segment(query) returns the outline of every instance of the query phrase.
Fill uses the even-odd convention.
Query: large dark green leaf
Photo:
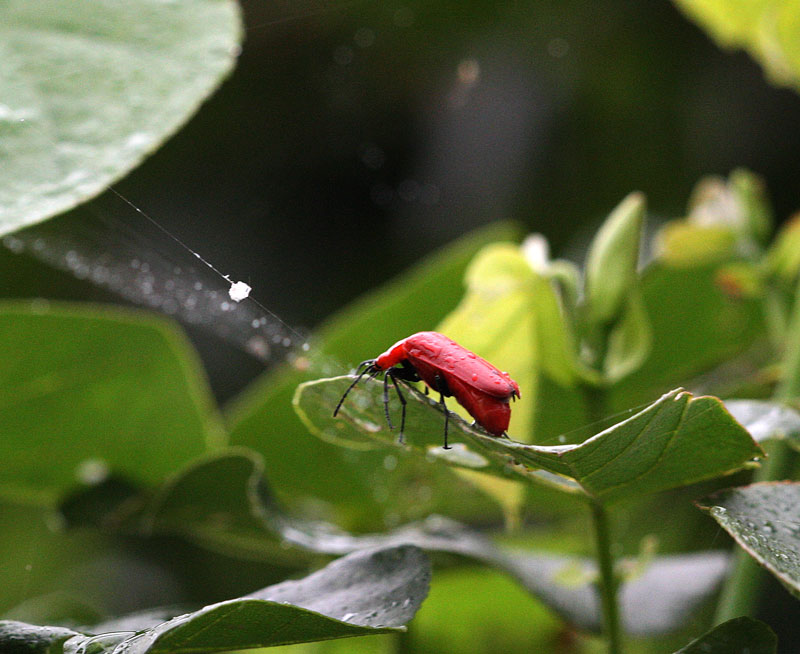
[[[210,605],[192,613],[178,616],[154,626],[152,613],[143,613],[124,621],[124,627],[131,631],[79,634],[50,627],[37,627],[13,621],[0,622],[0,651],[18,654],[50,654],[52,645],[64,642],[64,652],[76,652],[92,643],[98,654],[192,654],[264,647],[380,633],[400,629],[412,618],[427,595],[430,579],[430,565],[423,553],[413,545],[359,551],[333,562],[323,569],[303,579],[273,585],[247,596]]]
[[[231,69],[237,55],[240,28],[237,4],[231,0],[183,0],[166,3],[160,0],[93,0],[90,12],[83,4],[53,0],[10,0],[0,5],[0,57],[4,63],[4,73],[0,81],[0,123],[3,135],[0,151],[0,235],[56,215],[99,193],[130,170],[184,123]]]
[[[79,482],[92,483],[113,471],[145,483],[158,482],[184,463],[223,442],[224,436],[197,359],[180,333],[163,320],[127,311],[52,305],[45,308],[18,303],[0,305],[0,456],[5,464],[0,469],[0,492],[7,497],[46,502]]]
[[[286,366],[270,372],[250,387],[234,404],[230,412],[231,442],[258,451],[264,456],[270,480],[286,504],[297,509],[312,504],[318,513],[321,509],[338,524],[361,529],[384,529],[384,516],[391,515],[404,521],[439,511],[462,517],[493,512],[491,501],[446,470],[432,474],[411,457],[399,452],[387,458],[387,452],[346,450],[313,437],[290,408],[297,384],[320,376],[343,373],[362,360],[376,355],[399,339],[417,331],[433,328],[460,300],[465,269],[476,252],[487,243],[514,238],[515,228],[501,224],[483,229],[456,242],[411,269],[396,280],[353,303],[323,325],[313,340],[313,349],[320,357],[300,363],[310,366],[303,371]]]
[[[698,503],[699,507],[710,514],[752,557],[773,574],[793,593],[800,597],[800,482],[773,482],[755,484],[723,491],[704,499]]]
[[[761,315],[760,303],[752,299],[729,297],[717,282],[717,265],[709,264],[683,268],[676,268],[657,262],[650,265],[643,274],[641,289],[652,334],[650,354],[642,366],[610,389],[610,410],[619,411],[646,401],[653,395],[682,384],[745,351],[757,338],[765,336]]]
[[[380,534],[353,535],[321,522],[299,519],[283,512],[271,496],[263,475],[263,463],[257,455],[243,450],[221,454],[199,461],[165,484],[145,512],[120,527],[135,532],[176,534],[229,554],[298,563],[309,558],[310,554],[340,555],[369,548],[382,548],[411,544],[427,551],[458,555],[505,572],[564,619],[581,628],[599,632],[602,622],[595,586],[596,565],[587,558],[518,550],[496,545],[492,540],[450,519],[436,516]],[[620,594],[627,631],[639,635],[654,635],[678,629],[692,612],[713,593],[726,572],[728,555],[719,551],[656,557],[641,574],[623,584]],[[117,509],[103,514],[90,491],[70,500],[71,513],[65,516],[71,524],[87,524],[87,511],[75,512],[77,503],[100,512],[90,522],[97,526],[116,528],[114,518],[122,515]],[[131,505],[130,499],[120,501],[120,508]]]
[[[715,627],[673,654],[775,654],[777,647],[777,639],[773,631],[763,622],[747,617],[735,618]]]
[[[387,428],[383,415],[382,384],[375,380],[368,380],[350,394],[337,419],[332,416],[334,407],[351,381],[349,376],[304,383],[299,387],[295,399],[296,409],[311,430],[329,440],[373,439],[391,446],[406,447],[428,458],[450,465],[504,476],[515,474],[530,480],[543,481],[542,470],[550,475],[543,479],[558,483],[566,490],[575,490],[575,482],[588,495],[606,502],[689,484],[732,472],[763,453],[747,432],[729,414],[720,400],[706,396],[694,398],[683,390],[672,391],[636,415],[577,445],[540,446],[494,437],[454,416],[450,420],[453,449],[441,449],[442,414],[437,402],[409,388],[406,427],[406,446],[398,445],[396,435]]]

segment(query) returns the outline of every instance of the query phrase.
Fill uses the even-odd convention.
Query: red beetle
[[[486,431],[495,436],[502,436],[508,428],[511,410],[508,402],[521,396],[518,385],[510,376],[442,334],[435,332],[419,332],[399,341],[378,357],[362,362],[355,371],[359,374],[342,396],[334,412],[335,417],[348,394],[365,375],[372,379],[383,371],[383,399],[387,423],[393,428],[389,414],[389,380],[393,384],[402,406],[400,437],[402,443],[405,420],[406,401],[397,383],[397,379],[410,382],[422,381],[430,388],[440,394],[440,401],[445,413],[445,426],[444,447],[448,450],[448,413],[443,398],[453,396]]]

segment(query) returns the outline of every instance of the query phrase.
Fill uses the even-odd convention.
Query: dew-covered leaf
[[[237,54],[241,30],[236,2],[228,0],[132,1],[94,0],[88,12],[83,4],[53,0],[11,0],[0,5],[0,55],[5,65],[0,85],[0,125],[3,135],[0,151],[0,235],[46,219],[93,197],[135,166],[183,124],[232,68]]]
[[[800,597],[800,482],[766,482],[722,491],[698,502],[699,507],[710,514],[735,540],[746,551],[761,565],[771,572],[796,596]]]
[[[437,403],[413,389],[407,390],[408,405],[405,434],[407,445],[398,444],[396,433],[389,430],[383,417],[382,384],[374,380],[367,380],[351,393],[336,419],[332,416],[334,407],[351,381],[349,376],[307,382],[298,388],[294,402],[299,415],[314,433],[324,433],[327,440],[350,439],[355,431],[394,447],[407,447],[431,460],[505,476],[515,474],[532,481],[540,480],[541,470],[574,480],[589,495],[605,502],[676,487],[719,476],[741,468],[751,459],[763,453],[747,432],[729,414],[720,400],[705,396],[695,398],[683,390],[672,391],[632,417],[611,427],[580,444],[551,446],[530,445],[505,438],[496,438],[452,415],[450,419],[452,450],[441,451],[441,434],[444,418]],[[399,424],[399,405],[393,408],[395,424]]]
[[[181,465],[221,443],[224,435],[196,357],[181,334],[164,320],[127,311],[57,305],[42,306],[10,302],[0,306],[0,456],[5,463],[0,470],[0,492],[3,496],[47,503],[78,483],[95,484],[114,472],[144,483],[157,483]]]
[[[800,447],[800,413],[784,404],[773,401],[751,400],[726,400],[725,405],[728,410],[750,433],[753,438],[759,442],[771,438],[785,439],[791,445],[796,448]]]
[[[430,565],[424,553],[414,546],[404,545],[355,552],[302,579],[283,582],[237,599],[212,604],[194,612],[177,616],[154,626],[150,615],[143,614],[122,624],[133,630],[99,633],[89,628],[84,635],[49,627],[37,627],[16,622],[0,622],[0,651],[16,654],[56,654],[38,643],[66,641],[63,654],[76,654],[92,643],[102,654],[196,654],[265,647],[387,632],[401,629],[412,618],[427,595],[430,581]],[[11,649],[18,641],[27,645],[25,649]]]
[[[777,638],[773,631],[763,622],[747,617],[738,617],[718,625],[673,654],[775,654],[777,647]]]

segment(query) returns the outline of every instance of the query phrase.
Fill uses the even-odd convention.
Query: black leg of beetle
[[[401,403],[401,424],[398,441],[401,445],[404,441],[404,429],[406,414],[406,406],[407,402],[401,391],[393,373],[389,375]]]
[[[390,373],[390,369],[384,373],[383,382],[383,399],[385,416],[388,424],[391,430],[393,430],[393,425],[391,421],[389,410],[389,392],[388,381],[391,376]]]
[[[360,373],[347,389],[339,401],[334,411],[333,416],[336,417],[345,399],[352,389],[356,386],[363,376],[370,372],[372,364],[372,362],[365,361],[358,366],[357,371],[366,364],[366,368]],[[378,373],[376,371],[372,371],[371,377]]]
[[[417,371],[408,360],[402,360],[399,365],[393,368],[393,374],[396,378],[404,381],[413,382],[420,381],[420,377]]]
[[[446,406],[444,399],[444,394],[440,392],[440,403],[444,411],[445,416],[444,437],[444,449],[452,449],[448,444],[448,431],[449,413]]]

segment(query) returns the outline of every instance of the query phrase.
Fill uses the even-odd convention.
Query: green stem
[[[596,554],[600,575],[598,586],[600,591],[603,616],[604,631],[608,644],[608,654],[621,654],[621,630],[617,594],[618,585],[614,570],[614,563],[611,548],[611,542],[607,511],[603,505],[595,501],[591,501],[591,509],[595,534]]]
[[[745,615],[753,615],[757,606],[763,581],[763,571],[754,560],[744,550],[740,549],[736,552],[733,568],[722,589],[715,616],[715,622],[719,624],[733,618]],[[800,283],[798,283],[792,310],[792,314],[784,331],[785,336],[783,369],[781,380],[773,395],[774,400],[788,402],[800,396]],[[787,473],[792,458],[790,450],[783,441],[773,441],[765,446],[768,455],[763,465],[754,475],[753,482],[775,481],[783,478]],[[773,306],[776,298],[771,299]]]
[[[592,500],[590,504],[595,540],[595,554],[600,576],[597,587],[600,592],[604,632],[608,645],[608,654],[620,654],[622,634],[618,601],[618,587],[611,545],[612,541],[608,521],[607,509],[599,502]],[[606,392],[604,388],[585,384],[582,389],[587,416],[590,423],[594,423],[606,416]]]
[[[414,650],[412,627],[410,624],[406,626],[406,631],[397,633],[394,637],[393,642],[394,646],[392,650],[394,654],[411,654]]]

